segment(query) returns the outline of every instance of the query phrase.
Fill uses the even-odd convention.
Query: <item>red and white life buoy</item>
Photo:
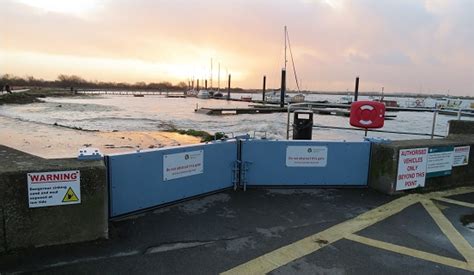
[[[350,124],[353,126],[361,128],[379,128],[383,127],[384,123],[385,111],[385,106],[383,103],[372,101],[359,101],[351,103]]]

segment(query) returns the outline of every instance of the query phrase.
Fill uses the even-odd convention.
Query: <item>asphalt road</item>
[[[416,194],[400,197],[391,197],[366,189],[259,189],[236,192],[228,191],[111,222],[110,239],[86,243],[21,250],[0,256],[0,271],[4,273],[31,272],[49,274],[212,274],[224,273],[229,274],[401,274],[471,274],[474,270],[474,232],[466,222],[468,215],[474,214],[474,188],[462,188],[438,193]]]

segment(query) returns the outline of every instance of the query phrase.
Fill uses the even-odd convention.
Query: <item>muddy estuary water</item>
[[[40,125],[52,125],[56,124],[88,130],[97,130],[101,132],[122,131],[132,132],[155,131],[167,130],[171,128],[204,130],[212,133],[221,132],[240,134],[248,133],[253,135],[254,131],[266,132],[268,138],[285,139],[287,117],[286,113],[211,116],[194,112],[195,107],[248,107],[249,102],[240,102],[220,100],[189,98],[167,98],[163,96],[151,96],[139,97],[112,95],[106,96],[98,96],[67,98],[46,98],[44,103],[37,103],[25,105],[10,105],[0,106],[0,115],[7,118]],[[396,115],[395,119],[386,121],[384,130],[425,133],[431,132],[433,114],[429,112],[393,112],[389,115]],[[363,132],[344,130],[332,130],[315,128],[313,132],[313,139],[324,140],[362,140]],[[349,127],[349,119],[345,117],[321,115],[315,115],[315,124],[342,127]],[[446,135],[448,121],[457,118],[452,116],[438,115],[435,132],[440,135]],[[389,138],[393,140],[417,138],[429,138],[406,135],[375,133],[369,133],[369,136]],[[335,103],[340,96],[326,95],[311,95],[310,100],[328,100]],[[261,95],[252,95],[256,99],[260,99]]]

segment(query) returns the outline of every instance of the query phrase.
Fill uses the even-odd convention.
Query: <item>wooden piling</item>
[[[264,74],[263,78],[263,82],[262,97],[262,101],[265,102],[266,100],[265,96],[266,88],[266,77]]]
[[[359,87],[359,77],[356,77],[355,86],[354,98],[354,102],[358,101]]]
[[[284,103],[286,88],[286,70],[284,69],[282,70],[281,79],[281,88],[280,103],[280,107],[284,107],[285,101]]]
[[[228,80],[227,95],[227,100],[231,99],[230,98],[231,81],[231,74],[228,75]]]

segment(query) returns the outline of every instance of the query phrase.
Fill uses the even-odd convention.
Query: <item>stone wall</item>
[[[14,249],[85,241],[108,237],[108,196],[106,176],[107,172],[103,161],[80,161],[76,159],[58,159],[50,160],[40,158],[0,145],[0,221],[2,225],[0,231],[0,251],[10,250]],[[35,208],[29,208],[28,195],[27,173],[36,172],[68,171],[71,170],[80,170],[80,181],[81,203],[76,204]]]
[[[373,143],[371,153],[371,162],[369,176],[369,187],[388,194],[393,194],[397,193],[395,189],[397,180],[399,153],[402,149],[435,147],[444,146],[462,146],[471,145],[469,165],[453,167],[451,175],[427,178],[424,190],[430,190],[452,186],[467,185],[474,184],[474,121],[450,121],[450,129],[448,138],[444,139],[427,139],[413,140],[395,141],[387,143]]]

